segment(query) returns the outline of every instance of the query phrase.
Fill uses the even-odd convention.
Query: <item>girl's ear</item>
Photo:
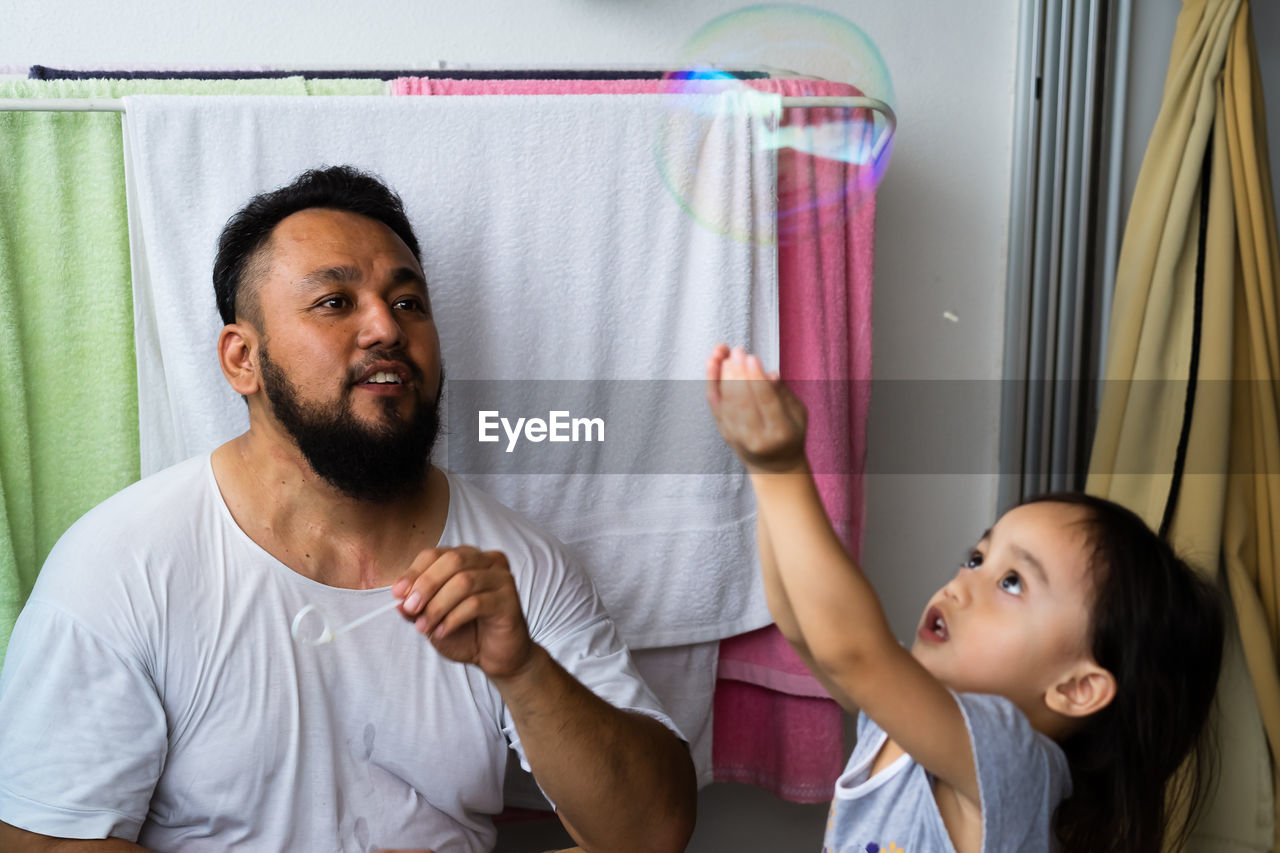
[[[217,349],[221,369],[233,390],[245,397],[253,396],[260,388],[260,378],[257,367],[257,346],[255,330],[250,326],[239,324],[229,324],[224,326],[219,336]]]
[[[1046,705],[1055,712],[1068,717],[1081,718],[1097,712],[1108,706],[1115,697],[1116,683],[1114,676],[1109,671],[1091,661],[1080,664],[1047,690],[1045,697]]]

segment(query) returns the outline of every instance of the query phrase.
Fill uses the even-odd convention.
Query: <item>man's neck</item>
[[[362,501],[344,494],[316,474],[295,447],[251,430],[213,451],[213,472],[224,500],[240,529],[261,547],[292,570],[319,582],[343,588],[375,588],[389,585],[404,573],[417,552],[437,545],[448,512],[449,488],[444,473],[429,465],[421,487],[403,497],[385,502]]]

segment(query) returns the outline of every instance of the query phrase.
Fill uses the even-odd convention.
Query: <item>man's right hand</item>
[[[415,558],[409,571],[392,585],[392,594],[403,600],[400,610],[419,632],[427,636],[440,653],[451,660],[477,665],[490,679],[511,677],[525,668],[532,659],[535,647],[526,624],[513,577],[504,553],[463,546],[454,548],[426,549]]]

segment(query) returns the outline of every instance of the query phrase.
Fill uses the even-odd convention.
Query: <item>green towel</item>
[[[58,538],[83,512],[140,477],[138,411],[121,121],[119,113],[38,113],[0,111],[0,344],[0,369],[4,377],[0,412],[0,665],[15,621],[46,556]],[[382,81],[310,81],[294,77],[270,80],[116,80],[0,81],[0,98],[116,98],[134,94],[325,94],[382,94]]]
[[[305,80],[307,94],[314,95],[362,96],[369,95],[389,95],[389,81],[377,79],[351,78],[310,78]]]

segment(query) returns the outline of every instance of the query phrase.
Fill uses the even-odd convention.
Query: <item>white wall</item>
[[[900,124],[891,165],[878,196],[874,376],[881,380],[998,378],[1001,365],[1012,121],[1018,1],[972,0],[962,3],[933,0],[835,0],[814,4],[854,22],[874,40],[892,75]],[[375,68],[430,67],[435,62],[512,65],[673,63],[682,45],[705,23],[742,5],[726,0],[470,0],[464,3],[415,0],[374,0],[359,4],[306,0],[140,1],[124,5],[90,0],[14,1],[0,15],[0,66],[59,65],[78,67],[212,67]],[[881,590],[894,629],[909,639],[923,602],[952,571],[962,551],[995,519],[998,409],[930,424],[918,439],[878,414],[872,401],[869,469],[888,473],[869,477],[865,566]],[[817,850],[825,809],[789,807],[749,790],[715,786],[705,795],[693,851]],[[894,475],[929,439],[930,429],[961,436],[974,454],[971,469],[988,475]]]

